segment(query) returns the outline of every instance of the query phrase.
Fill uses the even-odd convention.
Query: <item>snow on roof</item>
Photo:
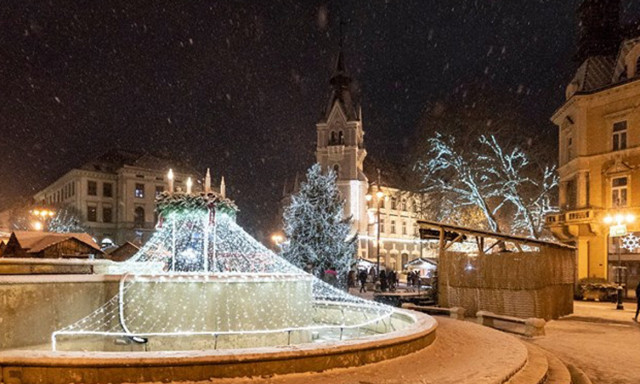
[[[31,253],[37,253],[51,246],[70,239],[75,239],[83,243],[100,252],[101,252],[100,248],[90,235],[86,233],[62,233],[46,232],[24,231],[15,231],[14,234],[21,247]]]

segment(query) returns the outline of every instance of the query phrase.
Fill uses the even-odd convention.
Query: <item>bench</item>
[[[416,305],[412,303],[404,303],[402,306],[403,309],[406,309],[418,311],[433,315],[443,315],[448,316],[452,318],[460,320],[464,320],[465,309],[460,307],[447,308],[431,306],[426,306]]]
[[[545,335],[544,327],[546,323],[544,319],[536,318],[528,318],[526,319],[509,316],[499,315],[486,311],[480,311],[476,313],[477,322],[482,325],[498,329],[501,329],[495,326],[494,320],[520,325],[524,325],[524,330],[520,332],[509,329],[502,329],[507,331],[521,334],[528,337],[543,336]]]

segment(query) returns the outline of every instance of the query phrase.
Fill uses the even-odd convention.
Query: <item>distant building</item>
[[[157,219],[154,202],[156,195],[165,190],[167,183],[167,171],[172,168],[175,174],[175,187],[185,190],[185,182],[190,176],[194,183],[194,191],[202,189],[197,185],[198,175],[190,169],[181,168],[171,161],[140,152],[113,150],[100,156],[94,160],[78,168],[74,168],[35,195],[34,199],[36,203],[48,206],[65,206],[74,208],[80,216],[80,224],[100,243],[123,244],[128,241],[138,244],[144,243],[153,233]]]
[[[377,246],[378,222],[377,224],[378,189],[377,174],[370,178],[365,174],[364,163],[367,153],[364,143],[364,135],[362,113],[351,92],[352,79],[347,73],[342,51],[339,52],[334,72],[330,80],[331,94],[328,102],[316,127],[317,134],[316,161],[325,169],[333,169],[338,174],[337,185],[345,201],[345,214],[353,216],[353,231],[359,235],[358,248],[356,257],[376,262],[378,253]],[[422,246],[425,241],[419,239],[417,220],[420,216],[423,195],[387,185],[388,180],[382,179],[380,189],[384,196],[380,203],[380,231],[381,245],[380,250],[381,266],[400,271],[409,261],[422,257]],[[295,182],[285,187],[283,201],[285,205],[291,201],[287,196],[298,190],[298,177]],[[369,194],[372,200],[366,199]]]
[[[578,277],[607,277],[615,282],[614,268],[617,264],[617,241],[609,237],[609,225],[603,221],[607,215],[633,213],[637,220],[628,226],[629,232],[640,238],[640,108],[640,31],[619,25],[619,0],[585,0],[579,9],[581,32],[578,54],[581,64],[566,90],[566,101],[550,118],[559,127],[559,174],[560,178],[559,201],[561,213],[547,217],[547,225],[557,237],[578,247]],[[621,249],[621,259],[629,274],[628,286],[635,284],[640,276],[640,248]]]
[[[33,231],[17,231],[12,233],[7,244],[3,248],[2,253],[0,257],[7,258],[45,258],[49,259],[66,258],[83,258],[92,259],[102,257],[103,253],[97,243],[93,240],[91,236],[85,233],[57,233]]]

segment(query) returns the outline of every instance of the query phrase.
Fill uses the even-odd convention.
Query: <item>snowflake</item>
[[[627,251],[632,251],[639,247],[640,247],[640,237],[638,237],[632,234],[628,234],[628,235],[622,238],[622,248],[629,250]]]

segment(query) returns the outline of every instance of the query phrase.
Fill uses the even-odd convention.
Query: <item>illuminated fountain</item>
[[[352,296],[308,274],[284,260],[253,239],[235,221],[236,205],[222,193],[211,192],[208,180],[203,193],[192,193],[189,181],[186,192],[174,192],[172,182],[168,190],[157,198],[159,221],[156,233],[133,258],[109,270],[110,274],[121,275],[117,295],[86,317],[52,334],[53,350],[140,351],[182,350],[208,350],[289,345],[356,338],[402,329],[413,322],[411,315],[400,315],[394,308]]]

